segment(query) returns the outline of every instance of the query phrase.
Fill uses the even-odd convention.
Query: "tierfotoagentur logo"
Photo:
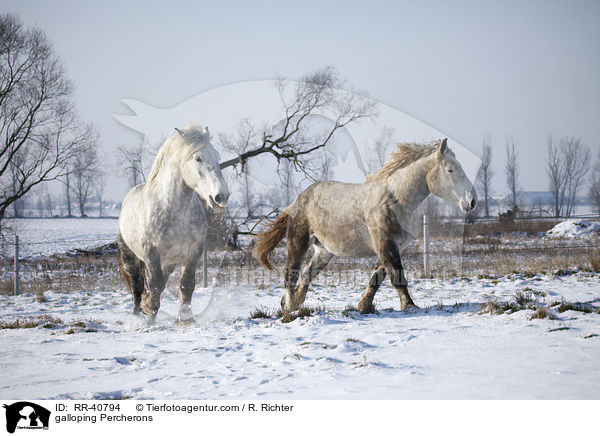
[[[14,433],[16,429],[48,429],[51,412],[45,408],[34,403],[22,401],[8,405],[4,405],[6,417],[6,429],[10,434]]]

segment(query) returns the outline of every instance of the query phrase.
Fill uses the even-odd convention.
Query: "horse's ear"
[[[447,142],[447,138],[444,138],[442,141],[438,150],[438,155],[441,156],[446,153],[448,149]]]
[[[208,127],[207,126],[203,128],[203,130],[204,134],[208,136],[210,135]]]
[[[183,136],[184,132],[181,130],[177,128],[175,128],[175,129],[180,136]]]

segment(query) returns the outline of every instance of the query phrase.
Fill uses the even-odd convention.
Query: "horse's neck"
[[[172,203],[181,201],[193,196],[194,192],[184,183],[181,173],[177,167],[169,162],[164,162],[156,178],[146,184],[146,190],[154,196],[154,200],[159,204],[163,205],[168,208]]]
[[[389,177],[387,181],[387,188],[396,201],[407,214],[412,214],[430,193],[426,180],[427,174],[434,164],[433,158],[430,156],[419,160],[404,168],[402,168]]]

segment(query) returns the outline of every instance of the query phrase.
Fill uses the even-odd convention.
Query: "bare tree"
[[[59,59],[54,55],[51,45],[42,31],[34,28],[25,28],[19,17],[9,14],[0,15],[0,139],[0,221],[4,218],[8,208],[38,185],[61,176],[80,133],[79,124],[71,101],[72,86]]]
[[[241,119],[238,125],[237,131],[233,135],[229,135],[222,133],[219,134],[218,141],[222,147],[239,155],[245,153],[257,139],[256,130],[254,126],[246,119]],[[242,193],[241,202],[241,206],[246,212],[246,217],[250,218],[254,217],[254,210],[256,197],[254,191],[254,186],[251,174],[251,167],[249,162],[244,162],[238,170],[241,176],[241,187]]]
[[[555,143],[553,137],[549,134],[547,142],[548,153],[547,160],[547,167],[546,171],[549,179],[550,188],[553,196],[553,207],[555,216],[571,216],[574,212],[577,199],[577,194],[585,181],[586,176],[590,168],[591,153],[589,148],[581,143],[580,138],[568,137],[562,138],[558,147]]]
[[[37,211],[38,217],[44,217],[47,212],[46,203],[48,192],[47,186],[44,184],[40,184],[30,192],[35,196],[35,204]]]
[[[64,185],[64,195],[65,205],[67,209],[67,217],[73,217],[72,208],[73,202],[72,197],[74,194],[77,201],[79,198],[77,194],[79,190],[78,183],[82,181],[76,179],[84,176],[85,171],[82,167],[89,158],[85,156],[88,152],[96,156],[96,150],[98,142],[98,135],[94,128],[91,124],[87,124],[80,129],[80,133],[77,134],[71,146],[70,156],[61,170],[62,175],[58,180]],[[98,160],[94,156],[91,160]]]
[[[263,154],[270,154],[279,161],[284,160],[290,161],[296,170],[306,173],[309,169],[307,156],[315,151],[323,148],[330,144],[336,133],[349,124],[374,115],[374,103],[361,95],[342,91],[345,85],[332,67],[326,67],[303,77],[290,87],[289,83],[279,79],[276,86],[281,100],[283,115],[281,121],[271,127],[263,127],[259,133],[257,128],[257,141],[236,157],[221,163],[222,168],[243,164],[250,158]],[[333,124],[313,135],[309,129],[311,117],[320,113],[327,113]]]
[[[94,192],[98,201],[98,216],[103,217],[104,198],[105,184],[105,174],[103,170],[99,170],[94,181]]]
[[[367,164],[369,173],[373,173],[379,170],[384,164],[387,159],[389,151],[393,144],[394,129],[385,125],[382,129],[379,135],[373,142],[372,146],[368,149],[368,160]]]
[[[518,194],[519,184],[518,180],[519,176],[518,165],[517,161],[518,157],[514,141],[512,138],[507,140],[506,145],[506,153],[507,159],[505,169],[508,203],[512,211],[518,210]]]
[[[65,204],[67,208],[67,217],[73,217],[72,210],[72,205],[71,194],[72,190],[71,181],[71,172],[69,171],[65,173],[63,180],[61,179],[64,185]]]
[[[90,127],[90,135],[83,141],[78,144],[78,151],[73,158],[70,171],[73,177],[74,182],[72,187],[77,203],[81,217],[86,216],[85,209],[87,203],[93,191],[96,181],[100,174],[100,165],[98,157],[99,137]]]
[[[146,183],[146,178],[145,173],[148,154],[147,148],[143,142],[138,145],[128,146],[122,145],[118,147],[118,156],[119,160],[117,164],[123,175],[129,177],[130,183],[130,187],[134,187],[141,183]]]
[[[566,169],[561,148],[556,145],[551,134],[547,136],[547,163],[546,170],[549,180],[549,185],[553,200],[553,208],[554,216],[557,217],[562,216],[565,196],[565,191],[567,186],[566,179]]]
[[[22,165],[24,161],[22,153],[17,153],[13,158],[9,166],[10,173],[12,184],[12,192],[15,193],[18,191],[19,181],[19,169]],[[13,213],[13,217],[18,218],[23,217],[26,196],[24,195],[14,201],[12,205]]]
[[[491,188],[492,178],[494,174],[494,171],[492,167],[492,145],[491,138],[489,135],[484,138],[482,149],[481,164],[477,178],[483,192],[485,217],[490,217],[489,208],[489,201],[491,193]]]
[[[580,138],[570,137],[561,139],[561,148],[563,152],[566,176],[566,205],[565,214],[570,217],[574,212],[577,199],[577,194],[584,182],[590,167],[591,153],[589,148],[581,143]]]
[[[592,203],[596,212],[600,215],[600,152],[596,163],[593,168],[591,176],[589,192],[589,196]]]

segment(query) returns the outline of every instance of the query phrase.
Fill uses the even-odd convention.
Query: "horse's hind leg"
[[[285,311],[291,311],[297,309],[297,305],[294,298],[294,292],[299,275],[301,265],[305,254],[309,247],[309,238],[307,225],[291,219],[288,225],[287,238],[288,257],[284,275],[285,294],[282,300],[282,306]]]
[[[311,281],[315,279],[322,269],[325,268],[333,256],[333,254],[326,250],[324,247],[317,239],[314,244],[314,252],[310,260],[301,273],[300,280],[298,287],[294,294],[294,302],[297,308],[304,303]]]
[[[134,315],[139,315],[141,311],[140,305],[143,292],[144,292],[144,278],[142,273],[140,261],[137,257],[125,243],[120,233],[119,232],[117,239],[119,250],[121,263],[124,273],[128,276],[127,283],[131,290],[133,295],[134,304],[133,311]]]
[[[384,266],[379,262],[376,267],[370,279],[366,289],[362,296],[360,301],[358,305],[358,308],[361,314],[374,313],[375,309],[374,310],[373,300],[376,293],[386,276],[386,271]]]

